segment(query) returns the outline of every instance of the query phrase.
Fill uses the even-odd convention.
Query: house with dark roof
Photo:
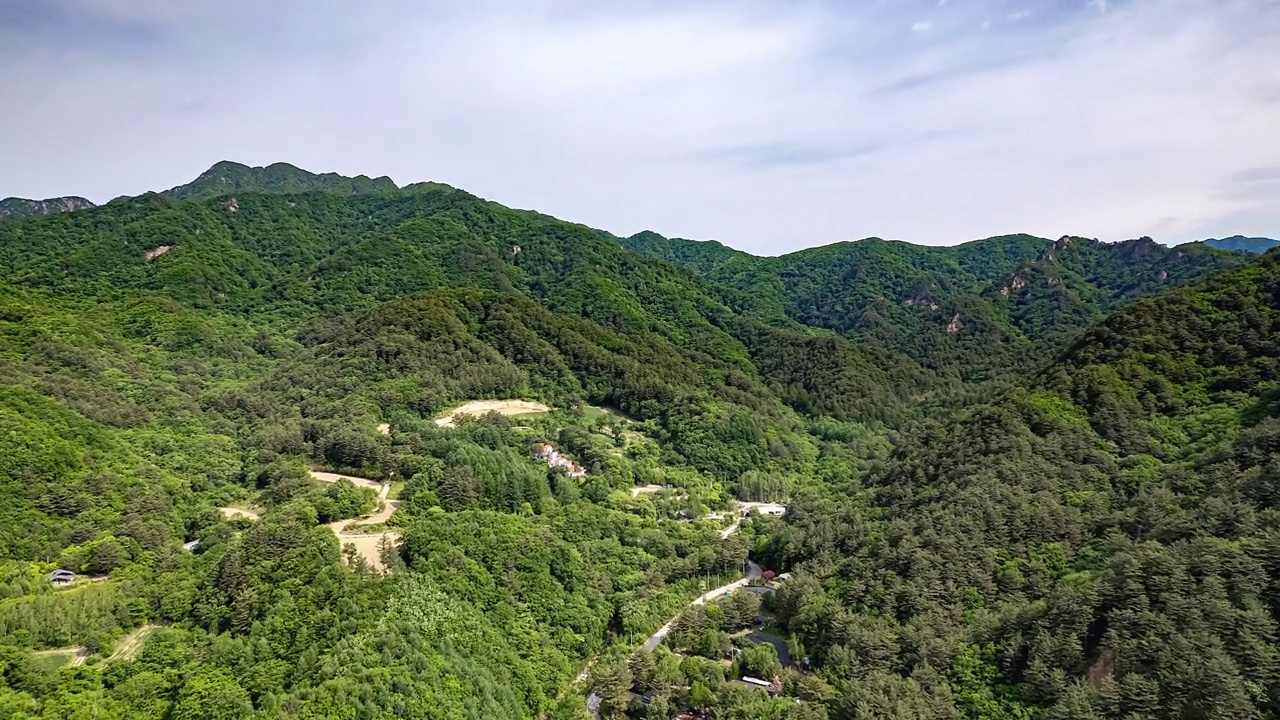
[[[55,587],[65,587],[71,584],[75,578],[75,573],[71,571],[63,569],[59,569],[50,573],[46,576],[51,585]]]

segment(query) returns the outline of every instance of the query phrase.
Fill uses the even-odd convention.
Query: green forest
[[[1253,256],[1203,246],[1005,236],[942,249],[871,239],[762,259],[719,245],[642,234],[628,238],[493,203],[452,187],[219,163],[190,184],[89,208],[0,222],[0,718],[508,719],[899,720],[1226,720],[1280,718],[1280,254]],[[524,411],[452,413],[471,401],[524,401]]]

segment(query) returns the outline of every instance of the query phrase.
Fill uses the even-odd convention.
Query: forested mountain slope
[[[705,583],[740,572],[747,544],[721,535],[723,521],[671,522],[733,509],[731,491],[780,493],[801,479],[847,480],[885,445],[875,429],[853,420],[893,421],[925,378],[917,366],[862,351],[833,333],[755,319],[722,304],[717,290],[681,269],[637,255],[583,227],[499,206],[445,186],[427,184],[385,192],[244,192],[178,201],[157,194],[121,199],[97,209],[0,225],[0,480],[0,716],[65,717],[72,707],[97,717],[380,717],[403,710],[424,718],[582,717],[583,699],[566,693],[581,666],[609,645],[651,633]],[[384,548],[393,577],[377,577],[324,526],[374,509],[373,491],[349,484],[322,485],[307,477],[311,468],[396,480],[398,545]],[[432,418],[473,397],[541,399],[555,412],[515,422],[493,418],[443,429]],[[575,480],[530,458],[535,442],[553,442],[589,470]],[[51,588],[44,575],[59,566],[87,578],[65,590]],[[49,662],[81,653],[104,666],[52,672]],[[107,661],[128,631],[150,636],[136,649]],[[657,484],[679,488],[658,498],[636,496],[630,488]]]
[[[833,686],[832,717],[1263,718],[1280,712],[1280,649],[1276,644],[1280,606],[1280,517],[1276,513],[1280,457],[1280,258],[1273,255],[1209,282],[1138,303],[1093,328],[1037,381],[947,418],[922,421],[898,432],[894,450],[853,493],[818,492],[799,502],[769,542],[774,559],[795,565],[800,577],[781,592],[778,611]]]
[[[734,291],[726,295],[731,303],[768,316],[783,316],[905,354],[928,368],[969,381],[999,376],[1011,369],[1028,370],[1035,360],[1066,346],[1078,333],[1114,309],[1161,290],[1186,284],[1241,263],[1241,258],[1193,244],[1170,249],[1147,238],[1112,244],[1068,236],[1054,241],[1022,235],[991,238],[953,247],[924,247],[874,238],[808,249],[779,257],[759,258],[712,243],[662,238],[650,232],[626,239],[623,244],[645,254],[672,261]]]
[[[164,197],[178,201],[196,198],[208,198],[237,193],[257,192],[266,193],[289,193],[322,192],[339,195],[354,195],[392,192],[399,189],[389,177],[370,178],[366,176],[348,177],[332,173],[314,174],[286,163],[277,163],[263,167],[252,167],[229,161],[222,161],[214,165],[190,183],[175,187],[161,193]]]

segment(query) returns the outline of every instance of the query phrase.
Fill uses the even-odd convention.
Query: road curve
[[[691,602],[686,608],[703,604],[731,593],[735,590],[745,586],[753,579],[761,577],[762,573],[762,567],[752,561],[748,560],[748,571],[747,575],[733,582],[721,586],[705,593]],[[677,615],[660,628],[651,636],[647,639],[643,646],[645,651],[652,652],[668,635],[674,623],[679,616]]]

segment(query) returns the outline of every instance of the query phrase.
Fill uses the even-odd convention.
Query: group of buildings
[[[582,477],[587,474],[584,468],[562,454],[549,444],[539,442],[535,447],[536,457],[551,466],[563,468],[569,477]]]

